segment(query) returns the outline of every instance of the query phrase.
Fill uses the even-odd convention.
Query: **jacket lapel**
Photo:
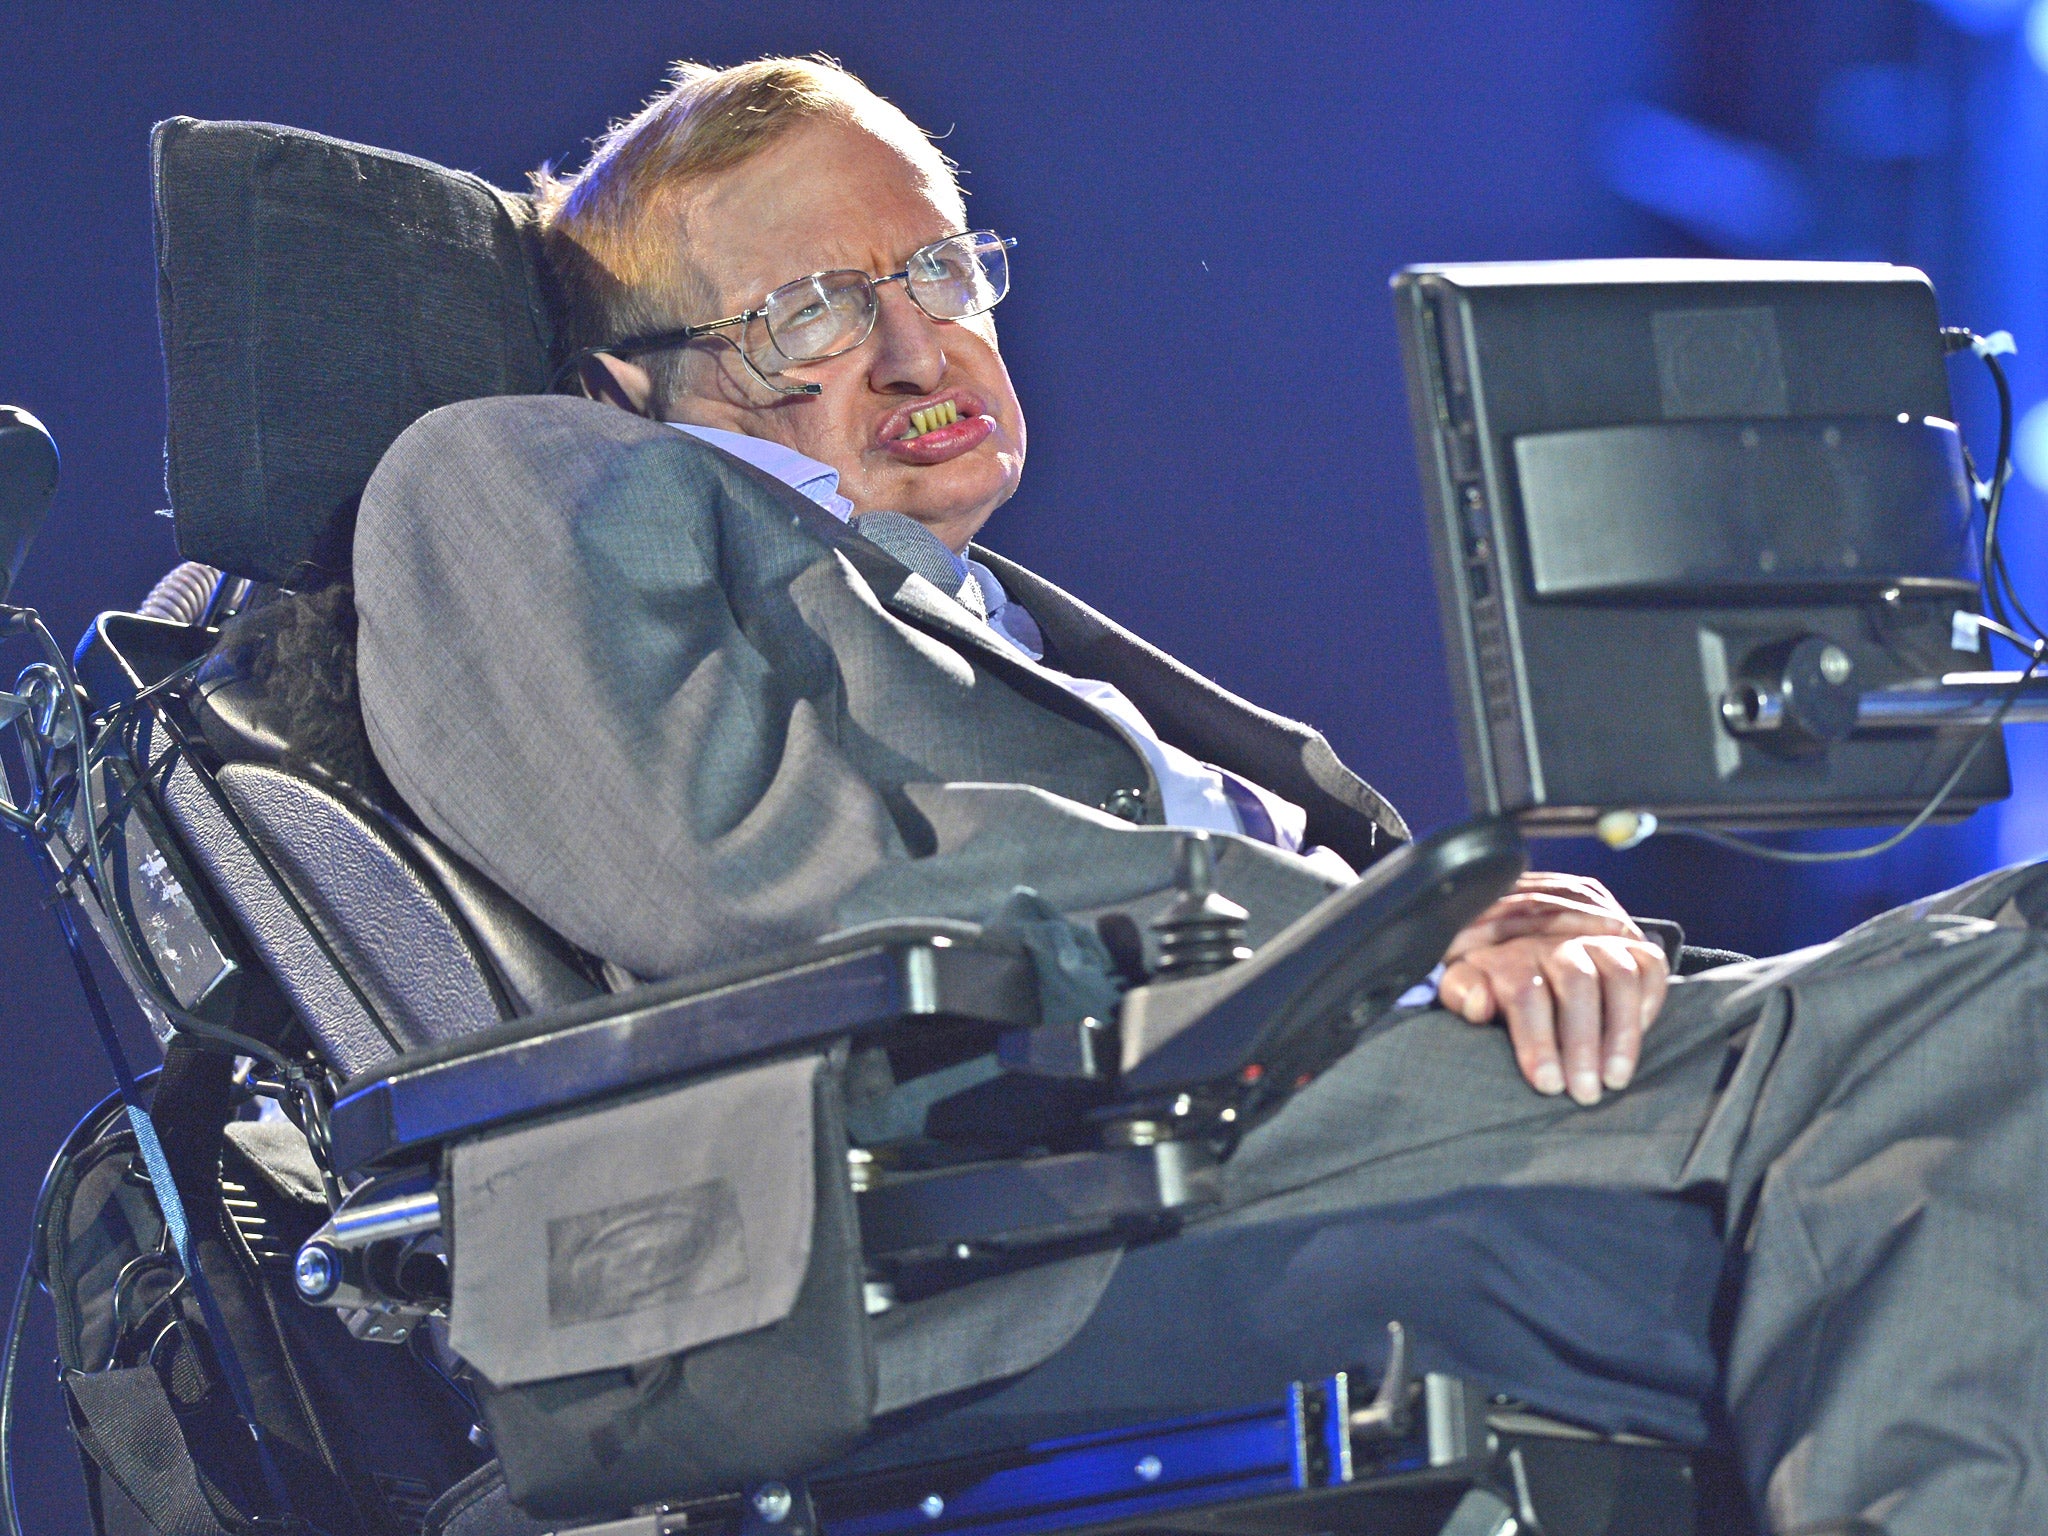
[[[1103,733],[1130,752],[1134,783],[1149,787],[1145,798],[1156,805],[1158,797],[1151,768],[1113,721],[1065,687],[1059,680],[997,639],[987,626],[974,618],[965,607],[852,528],[790,488],[747,465],[741,465],[788,504],[794,523],[850,563],[889,612],[923,631],[969,652],[1043,708]]]
[[[1134,702],[1161,737],[1200,760],[1228,770],[1302,806],[1308,815],[1307,843],[1328,845],[1361,870],[1411,836],[1395,808],[1340,761],[1319,732],[1237,697],[1015,562],[975,545],[969,552],[993,571],[1013,601],[1020,602],[1039,624],[1049,644],[1049,658],[1067,673],[1110,682]]]
[[[1109,681],[1133,701],[1162,738],[1203,761],[1228,770],[1302,806],[1308,815],[1306,841],[1328,845],[1361,870],[1411,836],[1397,810],[1339,760],[1320,733],[1240,699],[1025,568],[980,546],[970,547],[971,556],[987,565],[1041,626],[1050,647],[1048,659],[1069,675]],[[807,498],[750,466],[740,466],[790,509],[794,521],[822,544],[845,556],[890,613],[973,654],[1046,708],[1125,741],[1118,728],[1050,675],[1003,644],[958,602]],[[1138,771],[1149,784],[1151,771],[1133,749]]]
[[[856,568],[884,606],[899,617],[1009,666],[1026,666],[959,603],[851,527],[795,491],[750,466],[742,465],[779,493],[791,509],[796,523],[821,543],[839,552]]]

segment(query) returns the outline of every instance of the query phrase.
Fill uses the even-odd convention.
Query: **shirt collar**
[[[671,421],[669,425],[742,460],[794,489],[843,522],[848,521],[854,510],[851,500],[837,493],[839,474],[834,468],[773,441],[724,430]]]
[[[850,499],[837,494],[838,472],[829,466],[770,440],[687,423],[669,422],[674,427],[742,460],[794,489],[843,522],[849,522],[855,509]],[[997,577],[986,565],[954,552],[934,538],[929,543],[954,566],[957,582],[972,578],[980,585],[990,628],[1034,662],[1044,655],[1044,642],[1035,622],[1021,606],[1011,602]]]

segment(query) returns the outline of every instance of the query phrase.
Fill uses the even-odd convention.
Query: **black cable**
[[[1821,864],[1849,862],[1878,855],[1898,846],[1936,814],[2001,724],[2020,693],[2048,657],[2048,638],[2032,644],[2029,664],[2005,690],[1991,718],[1975,733],[1967,750],[1932,797],[1912,819],[1896,833],[1879,842],[1856,849],[1833,851],[1780,850],[1740,837],[1703,828],[1678,825],[1660,829],[1673,834],[1687,836],[1767,860],[1796,864]]]
[[[297,1524],[291,1496],[256,1411],[250,1385],[217,1302],[198,1259],[197,1242],[185,1206],[92,968],[72,913],[78,857],[60,868],[42,837],[40,821],[27,839],[36,858],[52,870],[59,899],[52,906],[106,1055],[182,1269],[190,1283],[239,1418],[251,1436],[258,1466],[274,1509],[286,1520]],[[73,727],[76,774],[72,815],[82,825],[84,871],[136,984],[177,1028],[216,1048],[270,1062],[291,1082],[305,1079],[303,1068],[256,1040],[186,1012],[155,983],[152,968],[113,893],[99,832],[100,804],[92,776],[94,760],[82,705],[82,692],[68,658],[36,611],[0,605],[0,633],[32,633],[41,645],[60,684]],[[16,1525],[6,1536],[20,1536]]]
[[[26,1329],[29,1299],[33,1288],[35,1245],[32,1239],[15,1289],[6,1335],[4,1360],[0,1360],[0,1502],[4,1502],[6,1536],[24,1536],[15,1485],[12,1450],[16,1387],[19,1358]]]
[[[2000,527],[2005,491],[2013,472],[2014,405],[2009,380],[2000,362],[1994,339],[1982,337],[1964,327],[1945,327],[1941,333],[1945,351],[1952,353],[1968,348],[1983,361],[1991,377],[1999,402],[1999,427],[1997,449],[1989,480],[1977,481],[1973,464],[1969,465],[1972,481],[1981,488],[1984,517],[1981,557],[1981,596],[1986,614],[2008,625],[2016,618],[2036,639],[2048,635],[2020,600],[2003,552]],[[2010,350],[2010,338],[2002,344]]]
[[[1983,577],[1991,616],[2010,623],[2009,617],[2003,606],[1999,578],[2003,564],[1998,529],[2005,485],[2009,475],[2013,409],[2009,382],[1994,355],[1980,349],[1979,353],[1993,379],[1999,403],[1999,437],[1986,499],[1983,562]]]
[[[255,1408],[253,1393],[222,1312],[198,1256],[199,1233],[191,1226],[188,1211],[121,1043],[66,900],[52,905],[97,1031],[115,1077],[136,1143],[180,1265],[191,1287],[236,1412],[251,1436],[258,1466],[275,1509],[288,1519],[295,1515],[290,1494]]]
[[[2048,633],[2032,617],[2018,597],[2003,550],[2000,528],[2006,488],[2012,477],[2011,443],[2013,432],[2013,405],[2009,381],[1996,356],[1988,351],[1982,357],[1993,378],[2000,404],[1999,444],[1986,511],[1985,579],[1993,600],[2004,604],[2038,638]],[[1994,610],[1993,616],[2003,619],[2008,616],[2001,610]]]
[[[61,685],[76,734],[70,746],[76,760],[75,815],[83,830],[81,858],[92,889],[121,947],[131,975],[150,993],[150,1002],[173,1026],[214,1047],[267,1062],[292,1082],[305,1077],[304,1067],[262,1042],[188,1012],[152,981],[153,970],[140,941],[131,931],[108,874],[100,833],[101,806],[92,776],[93,759],[80,688],[68,657],[34,609],[0,610],[12,628],[35,635]],[[56,869],[57,888],[68,896],[76,867]],[[53,862],[46,844],[32,844],[43,859]]]

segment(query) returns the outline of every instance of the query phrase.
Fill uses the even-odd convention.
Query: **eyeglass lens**
[[[865,273],[849,270],[819,273],[775,289],[761,305],[767,337],[784,362],[820,361],[858,346],[872,331],[877,305],[874,283]],[[1007,253],[1003,239],[990,231],[979,231],[951,237],[918,250],[907,262],[904,278],[908,295],[931,319],[963,319],[989,310],[1006,295],[1009,279]],[[748,348],[761,361],[758,348]]]

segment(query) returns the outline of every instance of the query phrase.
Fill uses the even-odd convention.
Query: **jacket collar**
[[[857,570],[886,608],[899,616],[1008,665],[1032,666],[998,638],[960,603],[863,536],[853,527],[777,481],[796,522],[816,539],[841,554]],[[982,558],[982,552],[971,547],[974,558]]]
[[[1020,602],[1037,622],[1047,642],[1047,658],[1067,673],[1108,681],[1129,697],[1163,738],[1203,761],[1229,770],[1302,806],[1308,813],[1307,843],[1326,843],[1360,870],[1411,837],[1406,823],[1393,806],[1341,762],[1319,732],[1239,698],[1028,569],[977,545],[968,554],[989,567],[1014,601]]]

